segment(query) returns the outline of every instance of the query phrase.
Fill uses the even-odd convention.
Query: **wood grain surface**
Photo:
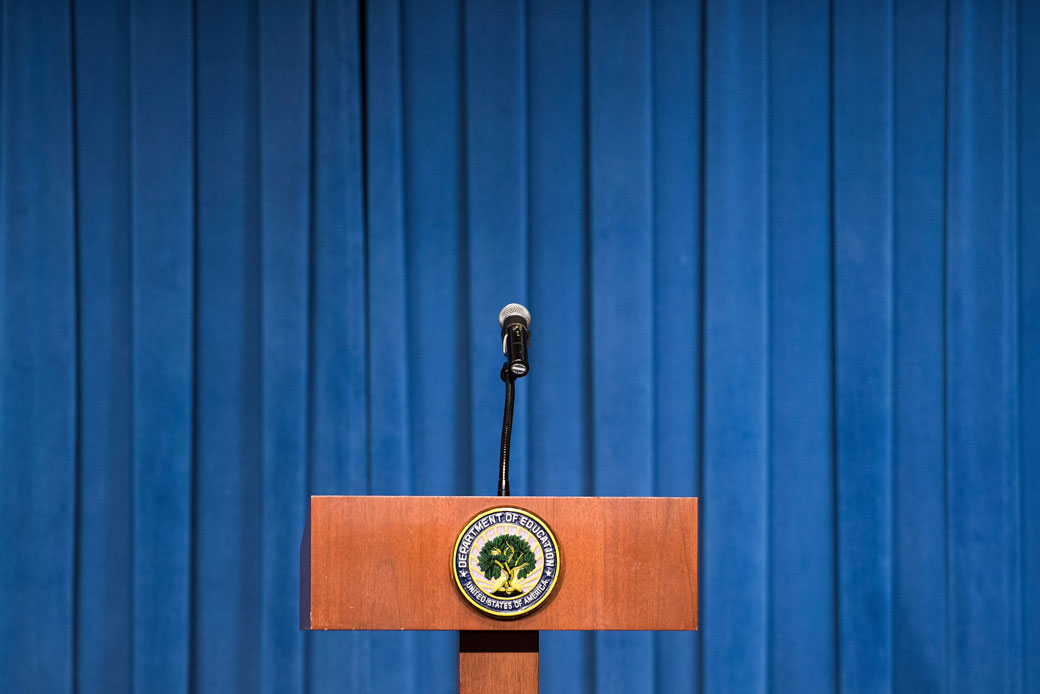
[[[537,694],[539,683],[538,654],[538,631],[461,631],[459,642],[459,694],[485,694],[489,692],[504,692],[508,694]]]
[[[443,497],[313,496],[301,549],[301,628],[331,630],[693,630],[697,628],[697,498],[645,497]],[[555,592],[538,611],[514,620],[498,620],[477,611],[459,593],[452,576],[454,544],[462,528],[477,514],[497,506],[515,506],[532,512],[548,522],[560,546],[561,570]]]

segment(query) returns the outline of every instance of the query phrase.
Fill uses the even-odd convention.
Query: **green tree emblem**
[[[516,584],[535,570],[536,559],[527,541],[516,535],[498,535],[484,544],[478,556],[478,566],[488,580],[495,581],[491,594],[502,597],[514,597],[523,591]]]

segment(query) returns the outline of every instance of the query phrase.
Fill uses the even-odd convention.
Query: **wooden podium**
[[[510,693],[521,694],[538,691],[538,630],[695,630],[697,626],[697,575],[698,533],[697,498],[626,497],[450,497],[312,496],[301,551],[301,628],[315,630],[456,630],[460,632],[460,692],[497,691],[502,681],[512,682]],[[512,620],[497,619],[479,612],[466,601],[453,580],[453,551],[462,528],[484,510],[504,506],[517,507],[537,515],[549,524],[559,545],[560,569],[556,587],[539,610]]]

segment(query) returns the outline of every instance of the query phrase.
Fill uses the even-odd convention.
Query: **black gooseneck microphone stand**
[[[506,390],[500,452],[500,472],[498,490],[498,496],[510,496],[509,479],[509,464],[511,433],[515,393],[515,383],[517,376],[511,370],[508,360],[503,366],[500,375],[506,386]]]

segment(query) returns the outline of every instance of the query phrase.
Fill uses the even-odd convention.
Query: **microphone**
[[[500,451],[500,468],[498,496],[510,496],[509,467],[510,447],[515,391],[515,380],[527,374],[529,369],[527,353],[528,349],[531,315],[525,307],[516,303],[510,303],[503,308],[499,314],[503,351],[506,361],[501,369],[500,376],[506,387],[506,393]]]
[[[529,369],[528,358],[528,349],[531,317],[529,311],[522,305],[515,303],[510,303],[501,310],[498,318],[503,342],[503,352],[506,358],[509,371],[516,377],[522,377],[527,374]]]

